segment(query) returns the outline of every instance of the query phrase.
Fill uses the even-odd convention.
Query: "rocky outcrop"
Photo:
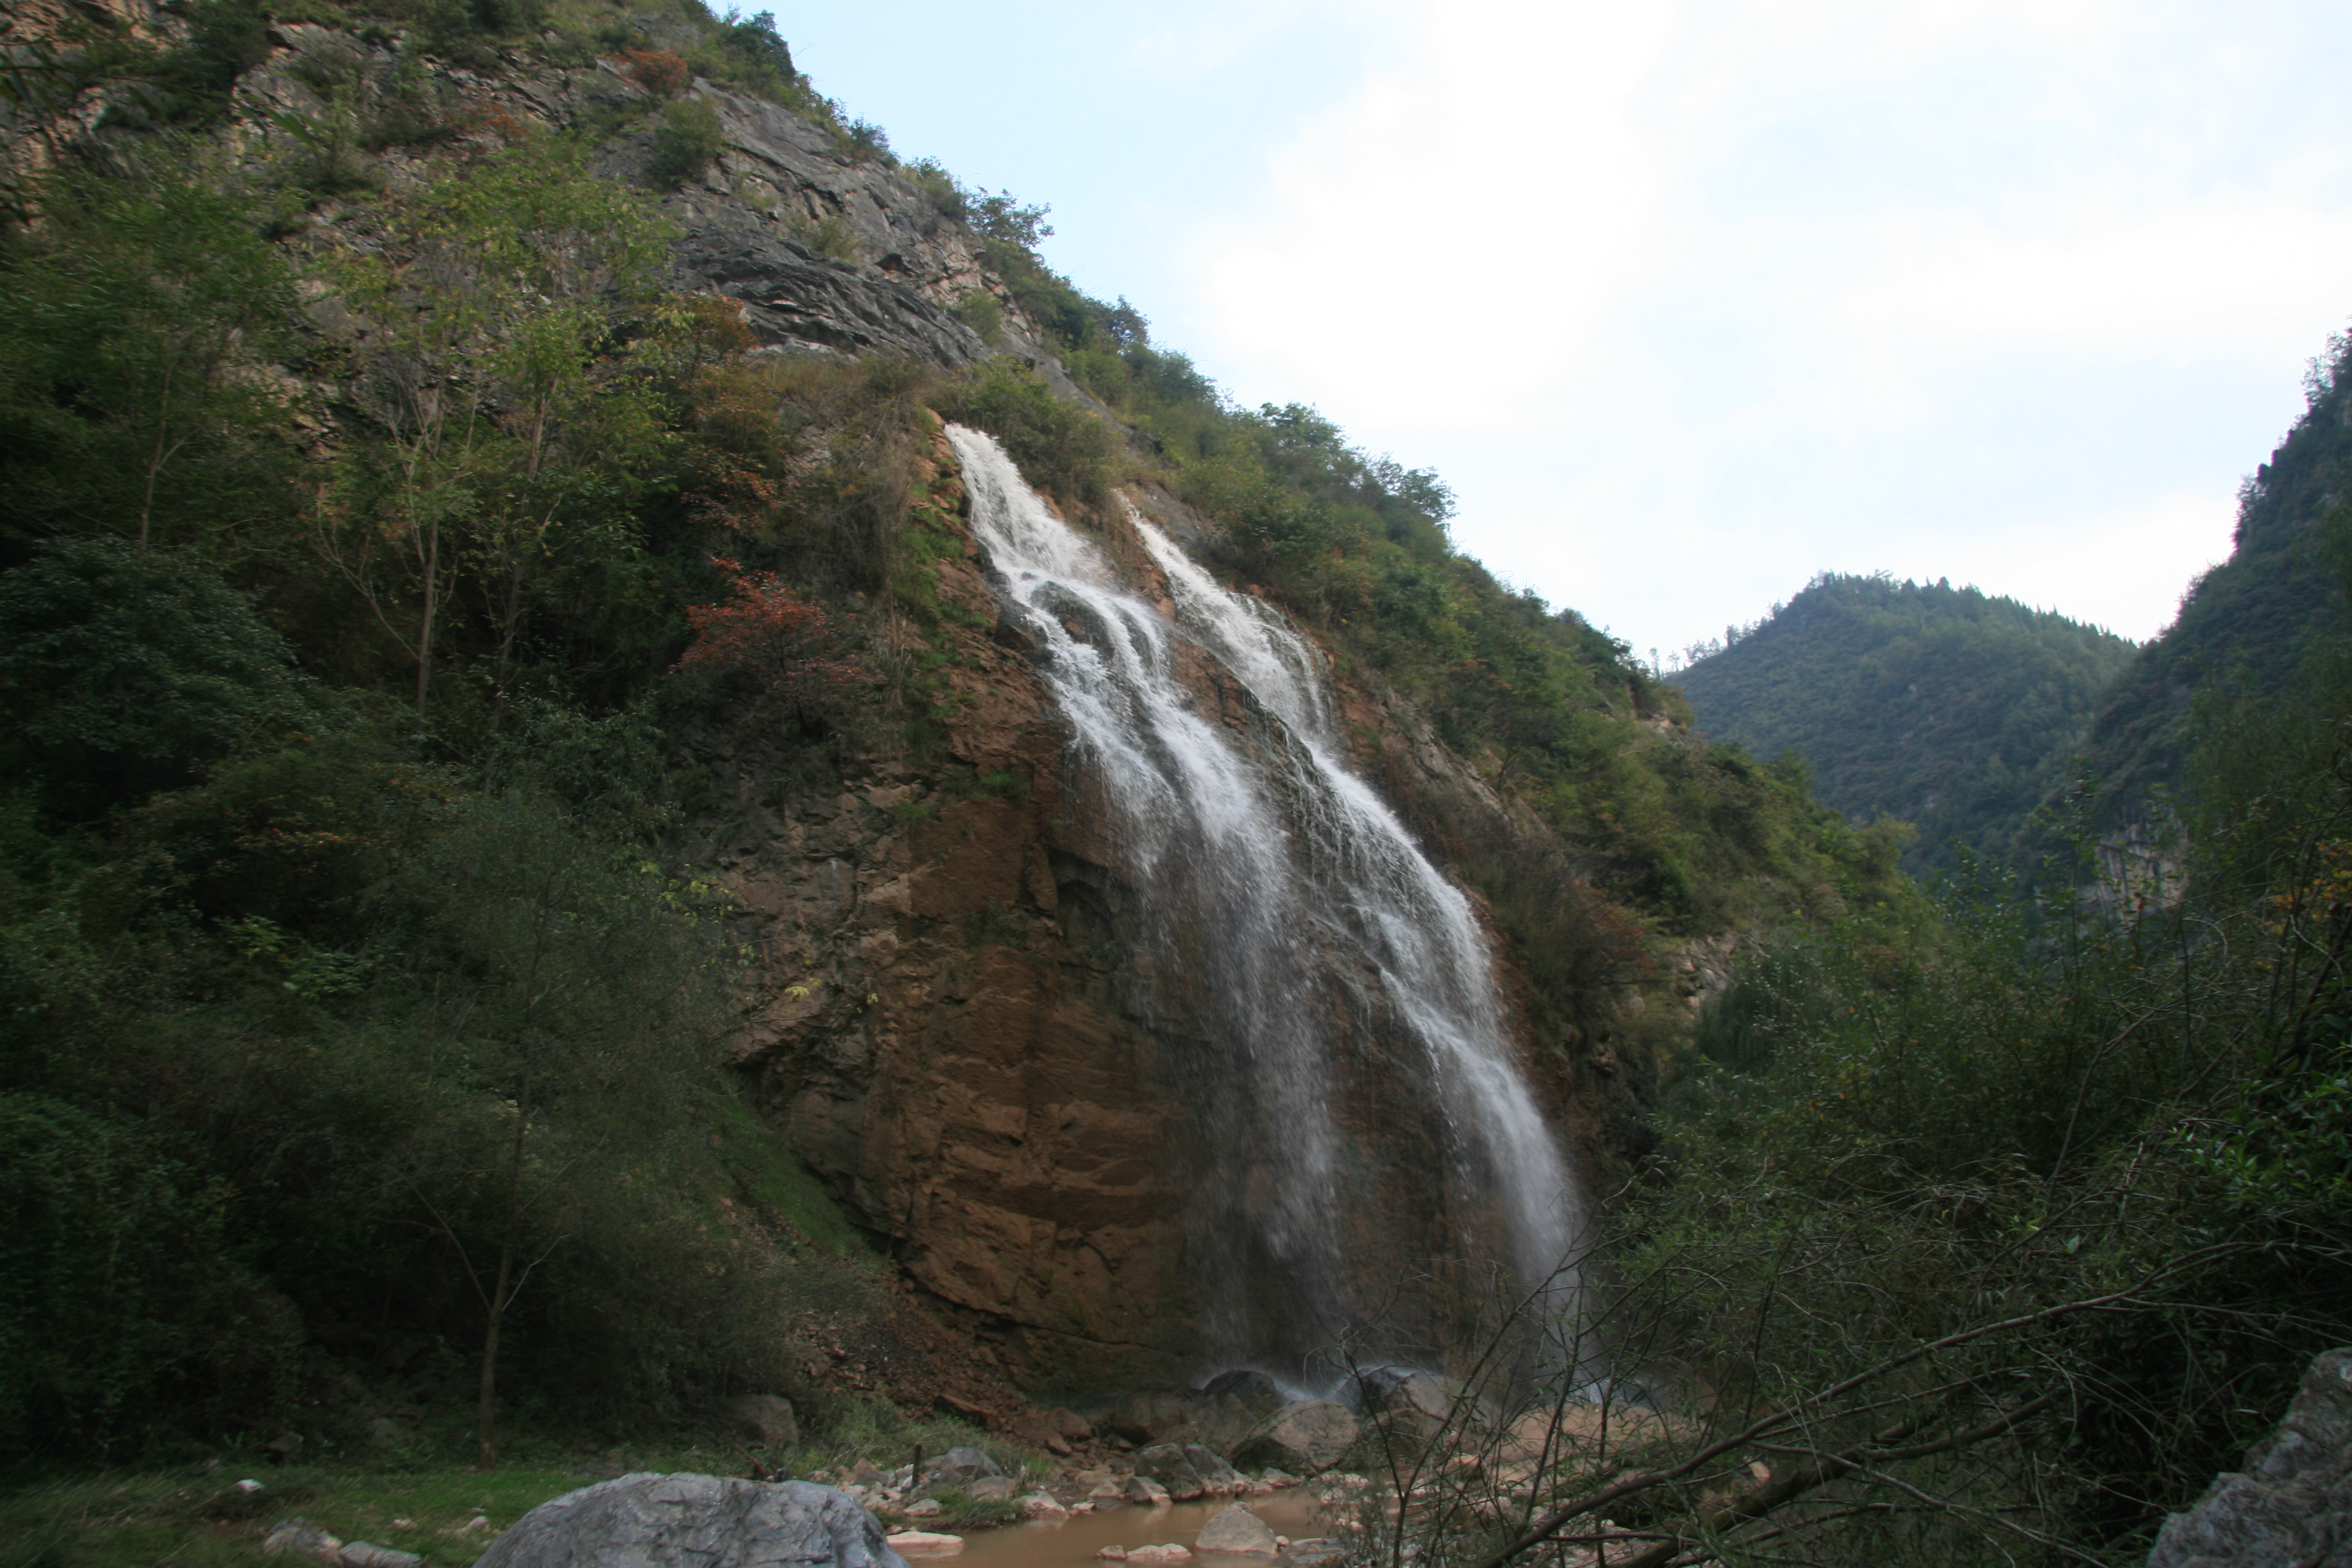
[[[872,1514],[838,1490],[807,1482],[766,1483],[699,1475],[635,1473],[579,1489],[540,1505],[498,1538],[479,1559],[476,1568],[664,1568],[683,1562],[716,1568],[906,1568]]]
[[[2244,1471],[2220,1475],[2191,1510],[2168,1518],[2147,1562],[2155,1568],[2352,1568],[2352,1346],[2326,1352],[2313,1361],[2286,1415],[2273,1433],[2248,1454]]]
[[[1114,931],[1125,891],[1107,868],[1091,804],[1065,791],[1062,731],[1021,641],[991,636],[998,607],[955,506],[945,455],[927,479],[943,499],[929,522],[961,540],[961,553],[939,563],[936,596],[948,614],[934,633],[944,754],[924,764],[887,753],[841,783],[777,794],[749,742],[718,741],[709,760],[715,782],[739,803],[705,852],[739,905],[738,938],[757,955],[754,1005],[734,1051],[765,1110],[807,1164],[833,1185],[856,1222],[893,1247],[908,1277],[973,1334],[978,1355],[1024,1380],[1089,1388],[1179,1380],[1195,1356],[1198,1311],[1182,1264],[1181,1198],[1169,1146],[1181,1111],[1163,1089],[1133,969]]]
[[[949,310],[963,294],[990,287],[970,230],[947,221],[929,195],[887,165],[845,153],[824,129],[775,105],[735,95],[704,82],[693,90],[717,111],[726,142],[708,173],[664,200],[685,234],[673,250],[673,273],[681,287],[740,300],[748,321],[764,340],[850,353],[887,351],[950,369],[975,362],[992,349]],[[609,148],[603,170],[622,177],[640,177],[653,158],[650,138],[638,134]],[[1044,357],[1016,316],[1014,327],[1028,359]],[[822,239],[852,256],[830,254],[815,247]]]
[[[1165,1443],[1143,1448],[1136,1454],[1134,1474],[1139,1478],[1159,1483],[1171,1499],[1181,1501],[1206,1496],[1233,1495],[1245,1490],[1248,1483],[1218,1455],[1202,1445]]]
[[[1178,1384],[1228,1339],[1257,1338],[1259,1324],[1210,1324],[1200,1297],[1202,1255],[1223,1242],[1202,1218],[1203,1192],[1248,1190],[1209,1163],[1232,1152],[1195,1121],[1223,1049],[1214,999],[1191,993],[1144,921],[1107,805],[1067,763],[1067,735],[1023,635],[1007,627],[953,499],[958,489],[943,453],[919,488],[936,499],[924,526],[959,541],[936,579],[943,758],[925,763],[879,755],[843,784],[775,794],[747,735],[714,745],[713,780],[740,805],[708,854],[743,911],[737,936],[759,958],[758,998],[736,1057],[793,1147],[933,1300],[961,1315],[982,1357],[1032,1389]],[[1459,1250],[1462,1234],[1493,1216],[1439,1214],[1426,1175],[1444,1167],[1445,1130],[1427,1086],[1382,1065],[1381,1016],[1337,1023],[1361,1035],[1329,1097],[1372,1226],[1338,1238],[1367,1300]],[[1225,1452],[1280,1405],[1272,1383],[1251,1374],[1194,1393],[1148,1394],[1105,1418],[1129,1442],[1192,1441]],[[1349,690],[1346,732],[1412,754],[1481,809],[1509,809],[1395,710]],[[1426,1347],[1475,1342],[1479,1301],[1467,1274],[1445,1276],[1400,1324],[1401,1339]],[[1243,737],[1265,731],[1247,695],[1202,658],[1185,670],[1202,712]],[[1161,589],[1115,521],[1100,542],[1148,596]],[[1279,1277],[1265,1291],[1224,1292],[1255,1310],[1283,1304]]]
[[[749,324],[769,344],[837,353],[886,352],[952,370],[1002,352],[1035,366],[1066,395],[1079,395],[1018,303],[985,265],[978,237],[943,209],[941,196],[887,160],[790,110],[697,80],[686,89],[717,113],[721,146],[703,174],[662,194],[662,209],[681,229],[671,267],[677,287],[740,300]],[[607,58],[577,62],[555,37],[498,50],[498,68],[477,71],[421,52],[401,29],[351,29],[281,20],[269,29],[270,56],[239,79],[231,104],[237,122],[228,138],[247,159],[302,155],[298,126],[352,114],[369,126],[409,125],[417,142],[382,149],[373,172],[394,187],[425,171],[440,154],[425,146],[493,145],[520,126],[604,132],[593,165],[603,175],[660,189],[652,171],[663,101]],[[95,136],[110,114],[137,123],[147,102],[131,84],[100,83],[60,97],[0,104],[0,168],[26,171]],[[173,43],[186,25],[146,0],[105,0],[83,9],[113,13],[148,42]],[[1002,325],[997,342],[986,342],[951,311],[977,291],[992,295]],[[72,8],[41,0],[20,16],[23,38],[53,28]],[[311,220],[323,237],[348,226],[352,215],[326,203]]]

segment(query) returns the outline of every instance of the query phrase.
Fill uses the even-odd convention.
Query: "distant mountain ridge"
[[[2105,630],[1973,588],[1825,572],[1769,617],[1690,665],[1677,678],[1702,731],[1768,759],[1793,751],[1811,767],[1815,795],[1858,823],[1895,816],[1919,828],[1904,861],[1915,874],[1953,867],[1960,842],[1991,863],[2006,864],[2033,809],[2060,782],[2104,695],[2134,661],[2135,644]]]

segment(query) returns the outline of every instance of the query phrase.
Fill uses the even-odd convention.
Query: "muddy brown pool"
[[[1114,1543],[1129,1548],[1172,1542],[1194,1552],[1196,1568],[1282,1568],[1289,1560],[1199,1552],[1194,1541],[1204,1523],[1232,1500],[1219,1499],[1153,1508],[1125,1506],[1077,1514],[1060,1521],[1033,1521],[995,1530],[965,1532],[962,1549],[950,1554],[925,1549],[901,1550],[912,1568],[1118,1568],[1097,1559],[1097,1552]],[[1320,1535],[1316,1499],[1300,1489],[1243,1500],[1276,1533],[1298,1540]]]

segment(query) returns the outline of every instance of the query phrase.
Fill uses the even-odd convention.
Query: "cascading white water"
[[[1009,610],[1042,648],[1044,675],[1071,727],[1077,761],[1098,779],[1163,974],[1189,997],[1199,1052],[1185,1070],[1207,1162],[1192,1235],[1225,1356],[1297,1363],[1360,1310],[1349,1281],[1357,1239],[1394,1230],[1401,1216],[1377,1212],[1378,1128],[1343,1126],[1341,1071],[1402,1074],[1425,1123],[1417,1140],[1444,1162],[1414,1192],[1452,1225],[1458,1252],[1507,1263],[1523,1288],[1550,1279],[1556,1302],[1573,1286],[1560,1272],[1583,1224],[1581,1197],[1517,1068],[1491,956],[1467,899],[1424,858],[1395,814],[1342,761],[1323,656],[1271,605],[1225,590],[1150,522],[1130,513],[1131,524],[1169,582],[1175,617],[1125,591],[1096,548],[1058,520],[988,435],[949,426],[972,501],[972,524]],[[1217,722],[1178,671],[1192,648],[1245,697]]]

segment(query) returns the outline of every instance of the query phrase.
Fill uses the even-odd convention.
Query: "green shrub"
[[[966,291],[953,308],[953,314],[989,345],[1001,345],[1004,340],[1003,309],[995,296],[986,289],[975,288]]]
[[[170,97],[171,111],[176,119],[206,119],[222,111],[240,75],[267,61],[270,52],[267,8],[252,0],[197,0],[176,8],[190,26],[186,42],[165,56],[155,71],[158,83]]]
[[[1033,486],[1053,496],[1065,506],[1094,507],[1107,500],[1111,480],[1112,436],[1108,427],[1088,411],[1056,396],[1040,375],[1009,357],[996,357],[949,384],[934,404],[943,416],[996,436]]]
[[[694,98],[668,103],[654,138],[653,178],[663,186],[675,186],[701,179],[724,145],[724,133],[716,108],[707,99]]]
[[[210,1419],[267,1416],[289,1393],[301,1321],[249,1268],[255,1239],[234,1224],[234,1191],[224,1179],[172,1156],[147,1128],[39,1096],[0,1092],[0,1453],[34,1447],[63,1451],[136,1439],[198,1411]]]
[[[856,227],[839,214],[829,214],[819,219],[796,221],[790,226],[793,237],[816,254],[853,264],[860,259],[861,252]]]
[[[306,710],[306,683],[293,667],[291,651],[203,558],[188,552],[149,550],[110,538],[53,542],[27,563],[0,576],[0,754],[42,780],[54,808],[79,817],[155,789],[185,783],[194,770],[298,720]]]

